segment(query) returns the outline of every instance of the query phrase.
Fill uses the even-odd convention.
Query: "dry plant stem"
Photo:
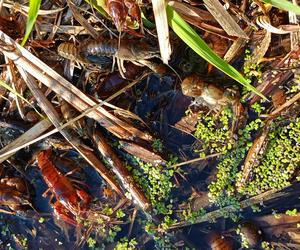
[[[275,88],[283,82],[284,82],[290,78],[293,74],[292,70],[267,70],[269,71],[265,71],[262,75],[262,82],[261,84],[257,86],[257,89],[263,93],[266,96]],[[270,67],[272,68],[279,69],[291,67],[291,66],[295,67],[299,67],[300,49],[297,49],[299,50],[289,52],[284,58],[279,61],[277,60],[272,63]],[[251,93],[250,93],[248,98],[246,99],[250,100],[250,105],[260,100],[261,98],[255,94]]]
[[[237,212],[241,209],[244,209],[250,206],[254,205],[273,199],[281,197],[282,197],[287,194],[283,192],[279,192],[283,189],[275,189],[263,193],[240,202],[240,208],[238,208],[231,206],[227,206],[225,207],[208,213],[203,216],[194,223],[188,222],[189,221],[184,221],[178,222],[169,227],[169,231],[174,229],[193,225],[205,222],[213,221],[224,216],[224,212],[229,213],[233,213]]]
[[[95,102],[49,67],[37,58],[16,43],[1,31],[0,32],[0,39],[2,45],[0,49],[7,57],[14,61],[15,65],[20,65],[23,69],[29,72],[44,84],[73,106],[80,111],[84,111],[96,104]],[[94,111],[94,109],[86,114],[89,117],[96,120],[104,127],[119,138],[131,140],[135,138],[139,138],[143,140],[152,140],[152,137],[148,134],[141,131],[135,128],[131,125],[117,118],[101,107],[97,107]],[[10,51],[6,48],[12,49]]]
[[[169,29],[166,11],[166,4],[165,0],[152,0],[152,3],[155,20],[158,38],[160,50],[161,57],[163,62],[168,65],[168,60],[170,59],[171,51],[171,46],[169,40]]]
[[[10,148],[6,150],[0,154],[0,159],[9,155],[11,155],[21,149],[31,145],[41,140],[46,138],[51,135],[60,131],[56,128],[54,128],[54,129],[47,133],[43,135],[17,146]],[[103,105],[103,101],[101,101],[101,102],[88,109],[83,112],[78,116],[67,122],[59,127],[59,129],[63,129],[77,121],[90,113],[90,112]],[[130,88],[136,84],[138,82],[139,82],[147,76],[149,75],[149,72],[143,75],[136,80],[132,82],[124,88],[118,91],[114,94],[108,98],[107,97],[106,101],[110,101],[121,94],[126,90]]]
[[[15,85],[17,81],[17,78],[14,69],[13,62],[10,60],[6,58],[5,58],[8,64],[7,70],[8,74],[10,77],[12,88],[14,91],[19,92],[16,89]],[[20,117],[24,120],[25,116],[23,110],[22,104],[20,99],[16,94],[15,96],[15,100],[17,108],[19,112]],[[20,94],[22,94],[21,92]]]
[[[295,50],[299,48],[300,40],[300,31],[296,31],[298,32],[294,32],[290,33],[291,41],[291,50]],[[294,13],[289,11],[289,20],[291,24],[297,24],[299,23],[297,19],[297,15]],[[297,2],[297,0],[292,0],[292,1],[294,5],[298,5]]]
[[[229,8],[228,9],[236,15],[238,19],[241,19],[251,27],[253,27],[256,31],[257,29],[257,28],[251,21],[244,13],[245,12],[233,4],[232,5],[231,1],[227,0],[222,0],[223,3],[229,6]]]
[[[134,223],[136,218],[137,212],[138,211],[135,207],[134,210],[132,214],[131,219],[130,226],[128,232],[127,237],[130,238],[133,226]]]
[[[94,153],[87,149],[81,146],[79,146],[77,150],[79,150],[78,152],[80,151],[88,160],[89,164],[93,166],[95,169],[108,184],[110,186],[111,186],[114,191],[116,191],[117,194],[123,197],[124,197],[124,193],[121,187],[120,186],[112,176],[112,175],[99,159],[96,157]]]
[[[110,174],[109,172],[93,153],[87,150],[83,150],[84,148],[80,145],[80,141],[71,134],[68,130],[64,129],[59,131],[64,137],[90,165],[94,167],[101,176],[119,195],[123,196],[122,190],[120,187]],[[27,74],[22,68],[18,66],[18,68],[24,80],[26,81],[27,85],[39,104],[41,108],[47,115],[49,119],[58,130],[61,125],[59,115],[53,106],[44,95],[37,85],[33,77]]]
[[[10,151],[12,149],[18,148],[18,147],[23,145],[26,143],[30,142],[34,139],[38,137],[39,135],[43,133],[47,130],[52,126],[52,124],[48,119],[44,119],[36,124],[30,129],[23,134],[15,140],[0,150],[0,163],[1,163],[11,157],[14,153],[10,153],[6,155],[2,156],[3,153],[6,152]]]
[[[224,56],[224,58],[223,59],[228,62],[231,62],[240,52],[243,49],[247,42],[247,40],[243,38],[237,38],[232,44],[229,49]],[[249,26],[245,29],[245,33],[250,36],[252,32],[252,28]]]
[[[168,1],[168,5],[172,6],[182,17],[184,20],[197,27],[201,29],[206,31],[231,40],[235,40],[237,38],[233,36],[229,36],[218,24],[215,20],[213,16],[207,11],[199,9],[184,3],[182,3],[175,1]],[[214,26],[210,23],[214,23],[218,26]]]
[[[111,147],[106,141],[103,135],[98,131],[94,129],[94,130],[91,134],[92,139],[96,144],[99,151],[100,151],[104,158],[109,164],[112,168],[112,170],[128,192],[129,192],[133,199],[137,204],[143,211],[148,211],[150,208],[150,203],[143,192],[138,186],[135,182],[131,174],[126,167],[118,157]]]
[[[215,18],[219,23],[223,29],[227,32],[228,35],[240,37],[247,39],[249,39],[248,38],[247,34],[243,31],[231,16],[224,8],[221,3],[217,0],[205,0],[203,1],[208,10]]]
[[[77,9],[77,7],[69,0],[67,0],[68,5],[70,8],[72,12],[74,17],[88,32],[96,41],[99,37],[99,33],[94,29],[92,25],[90,25],[87,21],[80,13]]]
[[[252,53],[250,59],[245,61],[244,66],[245,67],[252,67],[250,66],[254,64],[254,65],[258,64],[259,60],[265,56],[266,52],[267,52],[271,42],[271,33],[266,30],[265,33],[265,35],[261,42],[261,43],[256,46],[255,47]]]

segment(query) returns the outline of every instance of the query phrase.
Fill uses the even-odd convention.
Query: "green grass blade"
[[[180,16],[171,6],[167,6],[167,12],[168,20],[169,24],[175,33],[191,48],[199,55],[220,70],[244,86],[249,90],[254,92],[254,93],[267,100],[265,96],[249,83],[249,80],[245,79],[237,70],[218,56],[213,51],[205,42]]]
[[[0,85],[6,89],[11,92],[15,95],[17,96],[25,102],[35,110],[41,118],[46,118],[37,110],[36,109],[31,103],[20,94],[11,87],[6,83],[4,81],[0,80]]]
[[[295,5],[291,2],[287,0],[261,0],[264,2],[268,4],[270,4],[275,7],[280,9],[292,12],[297,14],[300,15],[300,7],[297,5]]]
[[[141,12],[141,16],[143,24],[146,28],[152,29],[156,27],[154,23],[147,19],[143,12]]]
[[[29,7],[28,20],[27,18],[26,30],[25,35],[22,41],[21,45],[24,46],[31,32],[35,22],[38,15],[38,12],[40,8],[41,2],[41,0],[30,0]]]

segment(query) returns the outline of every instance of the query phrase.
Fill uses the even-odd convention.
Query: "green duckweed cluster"
[[[200,141],[201,147],[195,151],[200,153],[200,157],[205,157],[206,154],[219,153],[225,153],[232,148],[232,144],[230,141],[231,134],[230,127],[230,121],[232,118],[232,110],[228,107],[221,111],[219,115],[213,114],[205,116],[201,116],[198,121],[196,130],[194,136]]]
[[[252,79],[253,77],[256,78],[259,82],[263,81],[261,80],[262,74],[262,70],[260,65],[256,63],[248,63],[252,58],[251,51],[247,49],[245,51],[245,57],[244,72],[246,79]]]
[[[236,147],[223,156],[221,158],[217,166],[218,172],[216,176],[216,180],[210,183],[209,187],[209,193],[210,199],[221,207],[229,205],[239,206],[238,197],[235,193],[235,182],[237,175],[239,171],[239,167],[247,153],[252,144],[252,133],[258,130],[264,123],[259,119],[255,119],[257,120],[252,121],[245,126],[245,128],[239,131],[239,138],[235,146]]]
[[[153,206],[154,210],[157,214],[161,214],[165,215],[172,214],[172,204],[170,204],[170,197],[171,191],[174,185],[171,180],[174,173],[174,169],[169,167],[177,161],[177,158],[172,158],[167,164],[167,166],[160,166],[162,165],[155,166],[149,163],[145,163],[139,159],[135,157],[136,165],[139,167],[131,168],[133,167],[128,167],[132,173],[135,180],[140,186]]]
[[[190,205],[188,208],[182,211],[181,216],[185,222],[186,221],[189,222],[193,224],[196,223],[197,220],[206,214],[206,210],[203,208],[197,209],[199,210],[193,210]]]
[[[120,239],[117,243],[114,249],[115,250],[133,250],[137,249],[137,243],[135,239],[136,238],[134,238],[130,240],[128,238],[124,237],[125,238]]]
[[[242,194],[255,195],[270,189],[279,189],[289,185],[292,178],[295,172],[300,166],[300,118],[299,118],[285,126],[277,125],[274,130],[270,132],[268,136],[269,140],[264,156],[259,165],[254,168],[253,173],[253,177],[251,181],[247,183],[243,190]]]

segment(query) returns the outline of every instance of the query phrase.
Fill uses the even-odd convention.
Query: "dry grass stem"
[[[167,65],[170,58],[171,52],[171,46],[169,40],[169,29],[166,11],[166,2],[163,0],[152,0],[153,11],[154,13],[157,32],[160,50],[161,57],[163,62]]]

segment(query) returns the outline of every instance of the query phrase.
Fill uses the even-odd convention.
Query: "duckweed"
[[[281,126],[279,122],[273,131],[269,132],[269,142],[263,158],[258,166],[253,169],[253,177],[251,181],[247,183],[243,190],[241,192],[244,194],[255,195],[270,189],[279,189],[284,187],[290,185],[291,181],[296,170],[299,169],[300,163],[300,118],[297,118],[295,122],[292,122],[285,126]]]
[[[194,135],[200,142],[201,148],[196,149],[196,152],[201,152],[200,156],[202,157],[206,156],[203,154],[221,153],[225,153],[232,148],[232,144],[230,141],[230,137],[231,133],[230,128],[230,121],[232,117],[232,110],[228,107],[221,111],[219,115],[214,114],[205,116],[199,118],[196,130]]]
[[[240,197],[237,195],[235,195],[235,182],[239,169],[239,167],[251,145],[252,133],[256,131],[261,127],[263,123],[260,119],[256,119],[245,126],[245,128],[239,131],[239,138],[236,144],[236,147],[230,151],[225,155],[221,158],[217,166],[218,171],[216,180],[212,182],[209,186],[209,195],[210,199],[221,207],[229,205],[240,206],[238,201]]]
[[[137,243],[135,239],[136,238],[134,238],[130,240],[126,237],[125,237],[121,239],[120,239],[116,245],[114,249],[115,250],[132,250],[137,249]]]
[[[151,164],[142,162],[139,158],[134,158],[139,168],[129,168],[132,173],[135,180],[141,187],[150,201],[153,206],[156,213],[165,215],[172,214],[172,204],[170,204],[170,197],[171,191],[174,185],[171,180],[174,173],[174,170],[168,166],[173,164],[176,159],[172,159],[167,166],[154,166]]]

